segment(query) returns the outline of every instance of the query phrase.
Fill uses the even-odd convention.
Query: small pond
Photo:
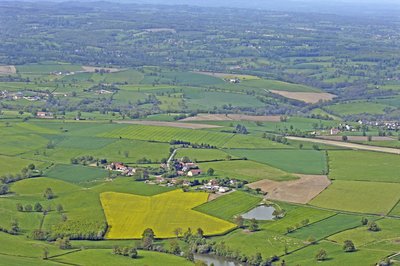
[[[213,255],[205,254],[194,254],[195,260],[199,260],[204,262],[208,265],[214,264],[212,265],[216,266],[243,266],[240,263],[229,260],[225,258]]]
[[[264,220],[272,220],[276,217],[272,214],[275,210],[275,208],[271,206],[268,206],[262,205],[257,207],[242,215],[243,218],[248,219]]]

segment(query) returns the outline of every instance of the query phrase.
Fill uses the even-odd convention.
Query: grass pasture
[[[68,254],[58,257],[52,258],[50,261],[59,263],[59,265],[82,265],[95,266],[102,265],[106,266],[111,265],[119,265],[123,266],[136,265],[158,265],[173,266],[177,265],[188,266],[193,264],[184,258],[172,255],[162,253],[139,250],[138,253],[138,258],[134,259],[127,257],[115,255],[112,254],[112,249],[90,249]]]
[[[279,181],[283,181],[296,179],[297,177],[291,175],[281,170],[271,167],[267,165],[251,161],[238,161],[224,161],[218,162],[200,163],[199,165],[201,169],[205,169],[213,168],[215,171],[215,175],[219,177],[228,177],[235,178],[248,181],[249,183],[264,179],[269,179]]]
[[[352,102],[348,103],[343,103],[335,104],[325,107],[329,110],[340,116],[345,115],[351,115],[367,113],[368,114],[385,114],[384,109],[389,106],[388,105],[380,104],[381,103],[367,102]]]
[[[391,254],[391,251],[379,250],[361,249],[356,252],[345,253],[342,247],[343,243],[334,243],[326,241],[322,241],[315,245],[311,245],[301,250],[291,254],[283,257],[287,265],[326,265],[330,266],[345,265],[373,265],[375,264],[370,262],[379,262],[383,258]],[[316,260],[315,257],[320,249],[323,249],[327,251],[328,255],[326,260],[322,262]]]
[[[225,150],[234,156],[241,157],[245,157],[251,160],[269,165],[283,170],[289,172],[293,173],[306,174],[323,174],[327,172],[326,165],[327,167],[325,153],[324,151],[306,150],[293,150],[289,149],[285,150],[245,150],[234,149],[230,150]]]
[[[344,214],[338,214],[323,220],[301,228],[296,230],[293,232],[288,234],[288,236],[304,240],[306,240],[311,236],[318,240],[322,239],[326,237],[342,231],[348,229],[356,227],[361,225],[361,216],[348,215]]]
[[[400,184],[373,182],[345,181],[334,181],[332,185],[329,187],[316,198],[309,203],[319,207],[354,212],[376,214],[387,214],[397,203],[400,199]]]
[[[340,180],[368,181],[385,182],[393,182],[400,183],[400,171],[399,156],[395,155],[375,152],[357,151],[329,151],[328,154],[329,159],[330,173],[329,175],[331,179]]]
[[[100,197],[106,216],[108,223],[110,226],[107,235],[107,239],[118,239],[141,238],[143,231],[147,228],[152,228],[157,238],[168,238],[175,237],[173,230],[177,228],[191,228],[195,230],[202,227],[206,235],[211,235],[220,234],[235,228],[235,225],[226,221],[191,210],[193,208],[206,202],[208,197],[207,193],[200,193],[184,192],[177,190],[170,192],[161,194],[150,197],[110,192],[102,193]]]
[[[238,191],[219,197],[216,199],[194,208],[194,210],[210,215],[226,220],[231,221],[235,215],[238,215],[246,212],[253,208],[261,201],[261,197],[254,196],[243,192]]]
[[[108,174],[107,171],[98,168],[92,167],[87,167],[79,165],[60,165],[53,166],[49,171],[46,172],[46,176],[54,178],[68,182],[79,184],[83,183],[87,183],[98,180],[102,180],[109,175]]]
[[[386,240],[392,240],[396,242],[400,240],[400,220],[396,219],[387,218],[376,221],[376,222],[381,229],[380,231],[374,232],[368,231],[366,226],[359,227],[354,229],[348,230],[342,232],[329,237],[329,240],[334,241],[338,243],[343,243],[346,239],[351,239],[357,247],[362,247],[368,245],[377,244]]]
[[[132,126],[127,126],[113,130],[110,132],[99,134],[100,137],[117,138],[129,139],[144,140],[154,141],[161,142],[169,142],[172,140],[181,140],[188,141],[194,143],[206,143],[211,145],[222,146],[231,138],[233,137],[233,134],[214,132],[207,131],[203,130],[196,130],[177,128],[170,127],[152,126],[134,125],[130,125]]]

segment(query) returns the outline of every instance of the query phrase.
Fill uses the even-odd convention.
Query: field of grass
[[[223,148],[229,148],[227,149],[234,148],[255,149],[270,149],[268,148],[275,149],[291,149],[292,147],[265,139],[261,138],[262,137],[257,137],[245,135],[236,135],[229,139],[223,146]]]
[[[238,161],[227,161],[204,163],[199,163],[200,168],[206,170],[212,167],[215,171],[215,175],[221,177],[226,177],[235,178],[248,181],[249,183],[264,179],[269,179],[279,181],[284,181],[296,179],[297,178],[281,170],[271,167],[267,165],[247,160],[248,161]]]
[[[323,241],[315,245],[311,245],[306,248],[289,255],[282,257],[288,265],[327,265],[331,266],[344,265],[373,265],[378,262],[383,258],[391,254],[391,251],[379,250],[361,249],[356,252],[345,253],[342,247],[344,243],[334,243],[326,241]],[[316,254],[318,253],[320,249],[326,250],[328,255],[326,261],[320,262],[315,259]]]
[[[224,242],[225,246],[234,252],[236,251],[240,254],[247,254],[250,256],[254,256],[257,252],[261,253],[264,258],[267,258],[275,255],[279,256],[285,254],[285,247],[290,251],[297,249],[303,246],[303,241],[293,238],[274,233],[274,232],[265,230],[261,230],[256,232],[250,233],[243,230],[237,230],[224,236],[215,238],[216,242]]]
[[[256,206],[262,199],[261,198],[244,192],[237,191],[226,195],[222,196],[210,202],[208,202],[193,209],[195,210],[209,215],[210,215],[226,220],[231,221],[235,215],[242,214],[250,210]]]
[[[180,190],[170,192],[161,194],[151,197],[147,197],[111,192],[102,193],[100,197],[107,219],[109,226],[109,230],[107,234],[107,239],[118,239],[141,238],[143,231],[147,228],[152,228],[157,238],[168,238],[175,237],[173,231],[177,228],[191,228],[194,230],[201,227],[206,235],[211,235],[220,234],[235,228],[234,224],[191,210],[193,208],[206,202],[208,198],[208,193],[184,192]]]
[[[314,223],[332,216],[336,214],[331,211],[322,210],[303,206],[294,205],[290,205],[283,203],[278,203],[286,212],[284,218],[272,221],[267,221],[261,224],[261,228],[278,233],[283,234],[287,234],[287,227],[293,227],[300,224],[304,219],[309,219],[309,223]]]
[[[350,238],[358,248],[363,246],[375,244],[387,240],[396,240],[400,239],[400,220],[396,219],[385,218],[377,221],[376,222],[381,229],[380,231],[376,232],[372,232],[367,230],[367,226],[364,226],[350,230],[345,231],[335,235],[329,237],[329,240],[341,243]]]
[[[112,249],[89,249],[75,252],[58,257],[53,258],[49,261],[56,262],[66,265],[90,265],[94,266],[101,265],[119,265],[123,266],[134,265],[162,265],[171,266],[180,265],[184,266],[195,265],[184,258],[167,254],[154,252],[139,250],[138,253],[138,258],[134,259],[127,257],[112,254]]]
[[[361,225],[361,216],[350,215],[342,214],[338,214],[323,220],[301,228],[293,232],[288,234],[288,236],[301,239],[306,241],[310,236],[317,240],[322,239],[341,231],[359,226]]]
[[[99,134],[100,137],[117,138],[129,139],[144,140],[163,142],[169,142],[172,140],[179,140],[188,141],[194,143],[206,143],[211,145],[222,146],[231,138],[232,138],[233,134],[214,132],[207,131],[203,130],[194,130],[178,128],[154,126],[133,125],[131,126],[126,126],[122,128],[116,129],[110,132]]]
[[[224,105],[230,105],[234,107],[262,107],[266,105],[254,96],[244,94],[225,92],[204,92],[196,94],[197,98],[189,98],[186,100],[188,105],[192,108],[195,108],[203,110],[212,110],[215,106],[220,107]]]
[[[258,80],[246,80],[240,83],[241,86],[255,88],[271,90],[289,91],[294,92],[317,92],[321,91],[316,88],[311,87],[299,84],[295,84],[274,80],[256,79]]]
[[[364,113],[373,114],[385,114],[384,109],[389,106],[383,104],[370,102],[353,102],[349,103],[344,103],[336,104],[325,107],[327,109],[333,112],[338,115],[345,115],[360,114]]]
[[[18,157],[4,156],[0,155],[0,176],[8,174],[16,174],[21,172],[22,168],[27,167],[27,166],[32,163],[36,165],[35,166],[39,167],[44,163],[31,160],[22,159]]]
[[[341,181],[334,181],[332,185],[309,203],[311,204],[320,207],[332,209],[363,213],[378,214],[387,214],[400,199],[400,184],[394,184],[378,182]]]
[[[68,64],[45,63],[43,64],[33,64],[23,65],[17,66],[17,72],[20,73],[43,74],[49,74],[53,72],[79,71],[83,70],[81,66]]]
[[[195,161],[202,161],[221,160],[225,160],[229,154],[221,150],[215,149],[192,149],[186,148],[184,149],[179,149],[177,153],[176,158],[180,158],[186,156]],[[232,157],[235,158],[235,156]]]
[[[46,176],[77,184],[85,183],[89,183],[96,180],[102,180],[108,176],[108,172],[102,169],[97,168],[93,167],[87,167],[79,165],[56,165],[46,172]]]
[[[400,182],[400,171],[399,156],[395,155],[375,152],[355,151],[329,151],[328,153],[330,170],[330,178],[337,180],[371,181],[382,182]]]
[[[246,150],[232,149],[234,150],[227,150],[227,152],[235,156],[240,157],[245,157],[251,160],[270,165],[288,172],[294,173],[305,174],[323,174],[327,172],[327,167],[325,151],[305,150]]]

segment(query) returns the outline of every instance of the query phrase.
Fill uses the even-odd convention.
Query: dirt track
[[[320,100],[325,101],[329,101],[336,97],[335,95],[328,93],[324,93],[304,92],[291,92],[287,91],[269,90],[271,92],[275,94],[277,94],[290,99],[293,99],[301,101],[308,103],[316,103],[320,101]]]
[[[299,179],[290,181],[280,182],[268,180],[262,180],[248,185],[251,189],[261,188],[263,191],[268,193],[266,197],[268,199],[296,203],[305,204],[307,203],[317,196],[328,187],[331,183],[327,176],[323,175],[302,175],[298,174]]]
[[[388,153],[400,155],[400,149],[382,147],[372,146],[365,145],[352,143],[339,141],[329,140],[314,138],[310,138],[290,137],[285,137],[290,140],[303,141],[322,144],[343,147],[358,150],[363,150]]]
[[[198,114],[197,116],[193,117],[189,117],[182,120],[180,121],[250,121],[271,122],[279,122],[280,120],[280,116],[253,116],[237,114],[227,114],[229,115],[221,114]]]
[[[174,127],[178,128],[195,129],[220,128],[218,127],[221,127],[216,125],[200,124],[188,123],[174,122],[154,121],[135,121],[132,120],[128,121],[115,121],[116,123],[121,124],[131,124],[142,125],[157,126]]]

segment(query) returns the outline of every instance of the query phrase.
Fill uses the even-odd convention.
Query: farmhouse
[[[133,176],[135,172],[136,174],[136,169],[129,167],[123,163],[121,162],[114,162],[106,166],[106,169],[110,171],[117,171],[122,173],[122,175],[129,176]]]
[[[37,112],[36,114],[37,118],[54,118],[53,114],[49,112]]]
[[[200,175],[202,174],[202,170],[200,169],[191,169],[193,170],[188,171],[187,176],[193,177],[194,176]]]

